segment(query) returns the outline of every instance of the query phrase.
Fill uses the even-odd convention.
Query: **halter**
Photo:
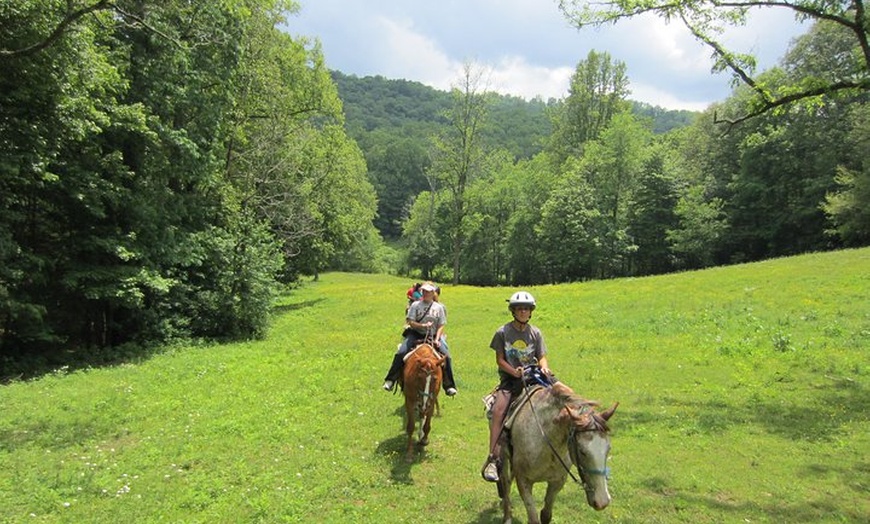
[[[571,440],[571,444],[569,447],[569,454],[577,466],[583,481],[584,490],[588,492],[591,490],[583,477],[584,474],[589,475],[593,475],[604,476],[605,478],[609,478],[610,472],[610,468],[606,466],[602,469],[583,468],[580,464],[579,457],[576,456],[577,452],[575,447],[576,445],[575,437],[578,430],[573,425],[569,433],[569,439]],[[593,430],[584,428],[578,432],[592,431]],[[584,410],[587,409],[584,405]],[[606,456],[605,458],[605,463],[606,465]]]
[[[581,478],[578,480],[556,449],[550,439],[546,434],[532,402],[528,384],[525,376],[523,377],[524,387],[528,402],[542,436],[553,454],[574,482],[583,486],[584,491],[589,492],[593,491],[584,477],[584,474],[589,475],[596,475],[608,477],[611,469],[607,467],[603,469],[589,469],[582,467],[575,448],[576,444],[575,437],[578,432],[594,431],[590,428],[585,428],[578,430],[576,426],[572,426],[569,432],[570,445],[568,446],[569,454],[572,460],[577,466]],[[531,376],[539,383],[547,387],[552,387],[549,385],[543,384],[536,373]],[[589,407],[584,405],[581,410],[581,414],[588,412]]]

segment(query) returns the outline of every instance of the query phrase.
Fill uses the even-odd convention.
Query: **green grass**
[[[442,415],[434,420],[431,445],[410,466],[404,462],[401,399],[379,389],[400,335],[408,280],[387,276],[331,273],[284,298],[267,341],[168,350],[142,363],[54,374],[0,387],[0,522],[171,522],[175,523],[298,522],[433,522],[492,523],[501,521],[495,489],[478,476],[486,451],[487,432],[481,399],[496,382],[494,358],[488,345],[494,329],[509,318],[504,301],[514,289],[441,285],[449,314],[448,331],[460,392],[454,399],[441,398]],[[550,350],[550,364],[559,377],[584,396],[620,406],[613,418],[612,506],[598,514],[586,506],[581,488],[568,484],[556,501],[554,522],[685,523],[819,523],[870,522],[870,249],[811,255],[676,275],[529,288],[539,302],[533,321],[543,330]],[[514,488],[515,521],[525,522],[525,513]]]

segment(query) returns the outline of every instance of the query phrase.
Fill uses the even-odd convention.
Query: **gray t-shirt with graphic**
[[[507,323],[499,328],[495,333],[489,346],[494,350],[504,348],[506,360],[513,367],[518,367],[536,364],[538,360],[547,354],[547,349],[541,331],[529,323],[524,331],[516,330],[512,323]],[[499,373],[502,378],[509,377],[507,373],[499,368]]]

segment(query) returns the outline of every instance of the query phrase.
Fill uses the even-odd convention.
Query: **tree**
[[[584,161],[584,169],[587,183],[593,188],[595,206],[602,218],[598,240],[600,244],[598,264],[599,276],[612,277],[627,274],[629,257],[636,249],[636,244],[629,234],[631,210],[634,209],[647,154],[647,149],[652,137],[651,133],[644,124],[626,110],[613,116],[609,124],[601,133],[598,139],[588,143]]]
[[[530,160],[518,162],[513,168],[500,174],[507,182],[509,198],[505,202],[509,215],[503,227],[502,256],[505,265],[504,281],[513,285],[526,285],[553,281],[546,264],[547,244],[541,240],[539,228],[543,219],[543,210],[552,193],[561,183],[560,174],[550,169],[553,163],[546,152],[537,155]]]
[[[450,237],[453,279],[454,284],[460,283],[461,257],[464,244],[463,223],[466,213],[465,193],[468,185],[481,170],[484,152],[481,142],[481,132],[485,121],[487,105],[484,88],[482,84],[483,69],[479,69],[470,63],[466,63],[460,86],[452,90],[454,104],[447,116],[450,125],[442,135],[433,137],[434,146],[432,172],[439,185],[449,192],[451,199],[451,205],[449,209]]]
[[[443,229],[443,221],[439,218],[445,215],[439,211],[446,207],[441,194],[430,191],[419,193],[411,207],[408,219],[403,223],[403,238],[407,241],[409,250],[408,259],[409,268],[419,269],[423,279],[428,280],[435,278],[435,272],[441,261],[449,258],[450,248],[438,240],[438,232]]]
[[[646,275],[664,273],[673,269],[672,259],[667,234],[667,230],[676,226],[677,220],[675,212],[678,196],[678,185],[672,164],[673,141],[666,137],[658,141],[652,146],[641,167],[637,190],[634,199],[634,205],[629,208],[628,220],[629,224],[628,232],[637,248],[631,259],[630,274]]]
[[[609,124],[614,115],[627,109],[631,106],[624,100],[628,94],[628,81],[625,64],[620,61],[613,61],[607,52],[600,53],[593,50],[588,53],[586,59],[579,62],[572,77],[568,95],[564,101],[552,110],[553,131],[548,143],[548,150],[557,166],[570,156],[582,156],[584,147],[587,142],[597,139],[599,135]]]
[[[520,186],[516,183],[518,170],[513,161],[513,155],[506,150],[499,150],[489,155],[486,168],[479,177],[470,184],[467,193],[467,203],[469,211],[466,216],[464,237],[466,241],[462,252],[463,282],[476,285],[495,285],[501,283],[506,271],[506,240],[507,224],[512,213],[516,210]]]
[[[852,150],[857,153],[854,164],[849,166],[843,165],[839,166],[835,180],[836,188],[828,193],[822,206],[831,223],[831,227],[828,232],[841,240],[847,246],[860,246],[870,244],[870,105],[856,106],[850,117],[852,129],[847,139]]]
[[[566,174],[552,192],[541,210],[541,219],[536,231],[543,246],[541,262],[551,282],[558,282],[582,280],[595,277],[599,262],[603,256],[601,239],[604,220],[600,211],[596,206],[593,189],[588,182],[583,161],[571,158],[566,165]]]
[[[714,114],[717,121],[732,125],[800,100],[843,93],[851,95],[857,92],[870,90],[870,44],[868,40],[870,21],[864,0],[839,0],[828,2],[819,2],[815,0],[798,0],[791,2],[776,0],[740,0],[728,1],[704,0],[608,0],[598,3],[590,3],[583,0],[560,0],[559,5],[566,17],[579,28],[604,25],[650,12],[668,21],[678,20],[701,42],[712,50],[714,72],[730,71],[735,84],[745,84],[753,94],[751,102],[742,113],[720,117]],[[766,81],[755,75],[756,58],[752,55],[734,51],[726,47],[718,37],[727,27],[745,25],[750,10],[764,8],[790,9],[798,20],[824,21],[839,26],[850,37],[855,54],[846,61],[838,60],[839,55],[828,53],[823,49],[819,62],[842,65],[844,67],[781,84]]]
[[[361,251],[378,249],[371,221],[376,207],[360,150],[344,134],[341,105],[318,48],[280,31],[283,16],[297,5],[286,0],[231,0],[216,3],[128,0],[116,2],[36,2],[0,3],[0,62],[0,291],[0,350],[6,355],[47,354],[55,349],[108,348],[131,342],[158,343],[174,337],[245,338],[264,334],[283,256],[294,262],[288,272],[317,271],[330,265],[357,264]]]
[[[369,177],[378,195],[378,212],[375,222],[376,227],[386,237],[395,239],[401,236],[403,220],[407,218],[411,202],[416,195],[428,188],[425,173],[429,170],[430,160],[425,145],[421,139],[392,133],[375,131],[370,134],[369,140],[372,145],[368,153],[367,160]]]
[[[727,227],[722,210],[722,201],[716,198],[709,198],[705,193],[704,187],[699,185],[686,188],[675,209],[675,213],[679,219],[679,225],[667,231],[667,236],[676,259],[676,266],[685,269],[694,269],[707,267],[713,264],[715,250],[721,238]]]

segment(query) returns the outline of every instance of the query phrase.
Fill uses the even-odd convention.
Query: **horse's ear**
[[[616,402],[612,407],[605,411],[600,414],[601,417],[605,420],[609,420],[609,419],[614,413],[620,402]]]

